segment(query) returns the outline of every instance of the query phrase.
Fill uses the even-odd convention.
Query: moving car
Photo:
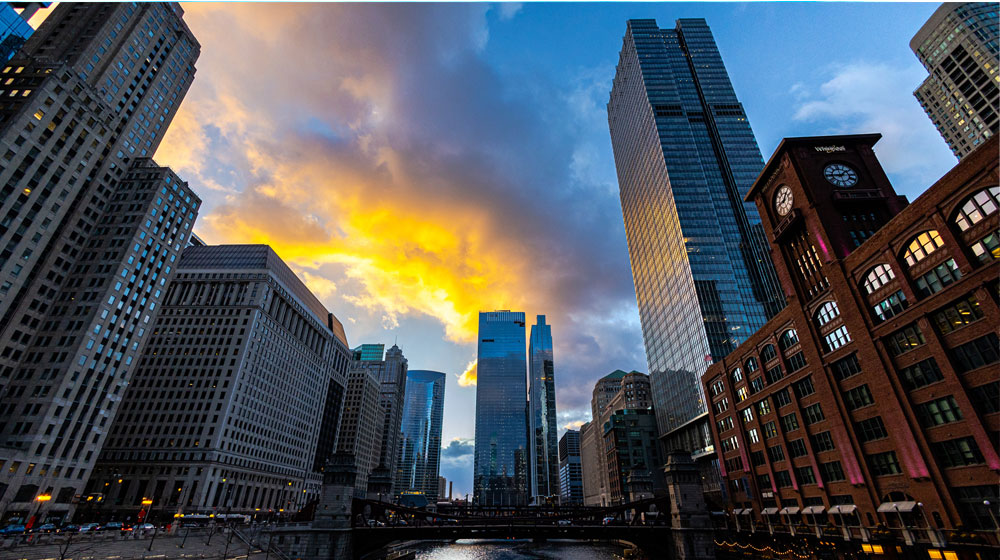
[[[25,531],[25,526],[17,524],[12,524],[7,526],[0,530],[0,534],[5,535],[23,534]]]
[[[99,531],[101,528],[99,523],[88,523],[80,526],[79,531],[80,533]]]

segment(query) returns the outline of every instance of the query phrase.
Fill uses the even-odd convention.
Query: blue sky
[[[957,162],[911,95],[925,74],[907,44],[938,4],[764,3],[408,4],[185,4],[186,19],[203,46],[195,82],[155,159],[176,169],[205,200],[196,231],[210,243],[270,243],[345,325],[350,344],[398,341],[413,368],[448,372],[442,471],[460,494],[471,490],[475,387],[458,382],[474,360],[476,311],[509,308],[547,316],[553,326],[559,420],[562,427],[589,419],[589,400],[594,381],[616,368],[646,370],[623,230],[605,109],[627,18],[654,18],[664,28],[683,16],[707,19],[766,160],[782,137],[882,131],[876,151],[898,191],[912,199]]]

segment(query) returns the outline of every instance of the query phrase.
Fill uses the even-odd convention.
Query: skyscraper
[[[384,411],[379,403],[379,390],[380,386],[377,375],[377,367],[371,367],[371,362],[363,362],[353,361],[347,373],[347,386],[337,442],[337,452],[354,456],[355,473],[355,497],[365,498],[367,494],[369,476],[377,466],[380,453]]]
[[[424,370],[409,370],[406,375],[405,399],[402,416],[402,437],[399,447],[399,457],[394,486],[396,494],[407,491],[423,493],[431,504],[443,496],[439,489],[439,475],[441,440],[446,375],[440,372]]]
[[[674,29],[659,29],[654,20],[629,20],[607,108],[627,240],[660,434],[668,449],[683,448],[699,454],[711,449],[710,435],[705,420],[705,401],[697,379],[711,362],[726,355],[783,306],[756,208],[742,199],[764,164],[742,105],[737,98],[709,28],[703,19],[680,19]]]
[[[997,99],[1000,92],[998,80],[998,8],[995,2],[970,2],[966,3],[943,3],[910,41],[910,48],[930,74],[913,94],[919,102],[957,157],[961,159],[989,137],[998,133]]]
[[[166,514],[220,511],[251,513],[258,510],[295,511],[320,495],[323,468],[334,450],[350,353],[343,327],[267,245],[189,246],[177,264],[176,278],[169,284],[160,316],[150,326],[149,343],[126,390],[86,492],[106,494],[103,509],[120,511],[120,515],[138,515],[143,499],[153,499],[152,509]]]
[[[560,439],[558,448],[559,458],[560,493],[560,504],[583,505],[583,488],[581,459],[580,430],[567,430]]]
[[[525,335],[525,313],[505,310],[479,313],[478,366],[474,466],[474,502],[479,505],[525,505],[527,501],[527,474],[528,464]]]
[[[66,513],[87,480],[141,352],[181,250],[185,247],[201,201],[173,173],[149,161],[192,81],[200,46],[183,22],[181,8],[175,4],[60,4],[15,56],[3,65],[0,110],[0,359],[0,460],[7,466],[0,471],[0,501],[11,511],[27,510],[38,493],[51,493],[49,512]]]
[[[384,477],[378,484],[388,484],[388,488],[380,487],[375,491],[392,496],[392,484],[399,455],[399,447],[402,436],[401,429],[408,363],[400,348],[395,344],[386,351],[379,374],[380,392],[379,403],[383,410],[382,429],[377,470],[380,477]]]
[[[554,375],[553,348],[551,326],[546,324],[544,315],[538,315],[536,324],[531,327],[529,346],[530,373],[529,388],[529,405],[530,489],[532,503],[543,503],[547,500],[557,499],[559,495],[559,473]]]
[[[5,62],[14,56],[34,31],[27,21],[36,9],[25,9],[19,14],[9,2],[1,2],[0,7],[0,61]]]

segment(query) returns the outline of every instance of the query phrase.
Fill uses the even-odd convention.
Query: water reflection
[[[621,548],[609,545],[570,541],[537,543],[529,541],[460,540],[453,543],[425,544],[415,548],[416,552],[415,560],[614,560],[620,557]]]

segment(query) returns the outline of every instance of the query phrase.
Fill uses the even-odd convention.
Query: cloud
[[[474,360],[468,364],[465,370],[458,378],[458,384],[463,387],[474,386],[477,384],[477,366],[478,360]]]
[[[268,243],[347,325],[367,333],[400,327],[409,318],[435,320],[451,343],[470,346],[475,340],[479,311],[506,308],[546,314],[554,326],[560,406],[577,407],[590,402],[587,384],[616,367],[631,368],[644,362],[603,104],[612,68],[583,70],[574,83],[551,83],[538,76],[529,92],[486,62],[488,5],[328,4],[293,6],[279,4],[187,4],[185,18],[203,46],[194,84],[156,154],[157,162],[174,167],[206,200],[196,230],[209,243]],[[466,387],[475,379],[468,371],[461,376]],[[373,34],[371,29],[392,29],[391,33]]]
[[[933,125],[911,93],[926,76],[926,71],[917,63],[895,64],[860,61],[832,66],[827,71],[828,77],[817,89],[796,83],[792,90],[799,102],[793,116],[795,120],[818,124],[822,127],[815,134],[842,134],[880,132],[884,136],[874,148],[886,172],[901,177],[905,184],[897,185],[897,189],[908,190],[910,184],[916,185],[914,194],[918,194],[940,176],[941,172],[953,166],[955,162],[946,145],[933,130]]]
[[[500,19],[504,21],[512,19],[522,10],[523,4],[519,2],[502,2],[499,6],[499,13]]]
[[[446,446],[442,446],[441,457],[452,459],[474,454],[474,443],[472,439],[458,438],[453,438]]]
[[[583,424],[587,423],[587,420],[576,420],[565,424],[562,426],[564,430],[579,430]]]

